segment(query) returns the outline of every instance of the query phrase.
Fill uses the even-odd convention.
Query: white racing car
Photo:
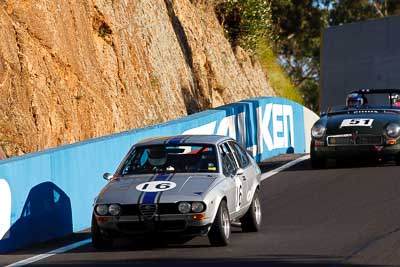
[[[241,223],[242,230],[247,232],[258,231],[261,223],[261,207],[258,193],[259,189],[261,172],[257,164],[247,152],[234,140],[227,137],[212,135],[194,135],[186,136],[163,137],[145,140],[133,146],[118,168],[114,175],[107,173],[103,177],[110,181],[101,191],[95,201],[92,219],[92,240],[94,247],[99,248],[111,247],[115,238],[148,234],[188,237],[207,234],[211,245],[222,246],[229,244],[231,229],[231,223],[235,221]]]

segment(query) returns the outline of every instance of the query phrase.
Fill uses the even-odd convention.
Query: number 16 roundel
[[[147,192],[158,192],[170,190],[176,187],[176,185],[174,182],[166,181],[150,181],[152,182],[148,182],[137,185],[136,188],[138,191]]]

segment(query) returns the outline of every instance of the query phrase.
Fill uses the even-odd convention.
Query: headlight
[[[191,210],[191,204],[187,202],[180,202],[178,206],[179,213],[180,212],[182,213],[186,214],[184,213],[189,213]]]
[[[323,137],[324,133],[325,135],[326,127],[324,125],[317,123],[319,124],[315,124],[312,128],[311,133],[314,138],[319,138]]]
[[[386,135],[389,137],[393,138],[397,138],[400,134],[400,126],[398,124],[394,123],[391,123],[386,126]]]
[[[107,205],[97,205],[95,209],[97,214],[101,216],[103,216],[107,214],[108,213],[108,209]]]
[[[196,213],[200,213],[200,212],[204,211],[205,207],[205,205],[201,202],[193,202],[192,205],[192,211]]]
[[[120,214],[121,210],[121,207],[117,204],[111,204],[108,209],[108,211],[112,216],[116,216]]]

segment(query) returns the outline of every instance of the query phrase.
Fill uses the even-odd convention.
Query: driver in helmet
[[[148,149],[148,159],[149,163],[153,166],[161,166],[165,164],[167,160],[167,154],[165,148],[161,147],[153,147]]]
[[[163,147],[153,147],[148,149],[148,162],[155,170],[159,170],[163,169],[167,171],[173,171],[175,167],[170,166],[166,166],[168,154],[165,148]]]
[[[365,107],[368,103],[367,99],[364,95],[357,93],[352,93],[348,95],[346,99],[346,104],[347,108],[354,108],[356,109]]]
[[[400,107],[400,95],[396,94],[394,94],[390,96],[391,100],[390,98],[393,107]]]

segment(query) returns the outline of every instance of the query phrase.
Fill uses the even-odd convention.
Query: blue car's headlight
[[[314,138],[319,138],[323,137],[324,133],[325,135],[326,128],[325,126],[319,123],[315,124],[312,128],[311,133]]]
[[[396,138],[400,136],[400,125],[399,125],[395,123],[391,123],[386,126],[386,134],[387,136],[392,138]]]

